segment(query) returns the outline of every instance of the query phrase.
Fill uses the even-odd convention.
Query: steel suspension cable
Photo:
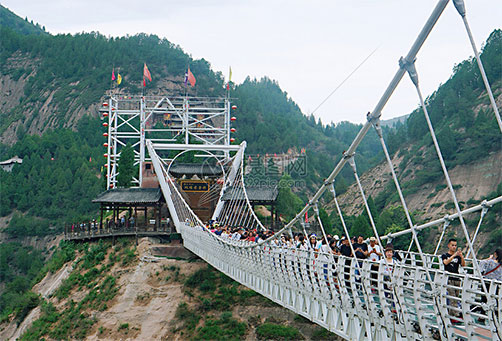
[[[466,14],[465,5],[463,0],[453,0],[454,5],[460,15],[462,19],[472,47],[481,75],[493,109],[500,130],[502,133],[502,121],[488,80],[478,51],[475,42],[469,25],[467,19]]]
[[[318,223],[320,226],[323,236],[324,239],[329,249],[331,253],[332,251],[332,250],[329,244],[325,230],[321,219],[319,213],[318,203],[315,203],[314,208],[314,212],[318,221]]]
[[[408,52],[406,59],[413,60],[423,45],[450,0],[439,0],[436,6],[427,20]],[[397,87],[405,73],[403,69],[399,68],[392,79],[370,115],[370,118],[381,117],[381,112]],[[318,200],[325,192],[329,183],[331,183],[341,171],[348,159],[344,157],[338,163],[328,177],[325,182],[314,195],[312,199],[314,201]],[[346,152],[347,155],[352,155],[355,151],[371,127],[371,122],[366,122],[356,136]],[[299,220],[310,206],[306,205],[295,217],[280,230],[276,233],[278,234],[288,229]],[[260,241],[254,245],[245,247],[258,247],[264,242]]]
[[[364,205],[370,221],[370,224],[372,228],[374,234],[377,239],[378,243],[382,249],[384,249],[378,232],[370,209],[363,189],[358,175],[354,157],[355,156],[351,155],[348,161],[353,171],[354,176],[360,192]]]
[[[242,185],[244,197],[251,214],[253,217],[258,226],[263,230],[261,231],[266,230],[266,229],[256,215],[251,205],[248,197],[246,188],[245,184],[244,169],[244,158],[242,158],[240,167],[242,168],[240,170]]]
[[[430,273],[427,258],[424,254],[420,244],[416,230],[416,226],[413,222],[397,176],[395,172],[393,163],[384,140],[379,120],[378,118],[373,123],[383,149],[387,163],[390,169],[394,184],[396,188],[412,234],[412,238],[408,250],[408,255],[414,242],[417,247],[426,275],[428,282],[435,291],[438,291]],[[437,299],[437,295],[434,295],[435,310],[436,314],[440,316],[443,323],[440,329],[447,328],[444,324],[444,320],[439,307],[439,303]]]
[[[228,224],[233,227],[233,218],[235,214],[236,210],[237,209],[235,209],[238,204],[239,190],[237,185],[239,176],[240,176],[240,173],[238,173],[231,186],[231,191],[232,195],[230,199],[230,204],[227,213],[229,217],[228,218]]]
[[[467,242],[468,247],[473,256],[472,260],[475,274],[479,277],[484,294],[488,294],[487,286],[481,272],[478,260],[474,251],[460,207],[443,158],[442,153],[437,140],[423,97],[419,84],[417,71],[415,67],[414,60],[411,62],[405,59],[401,58],[401,63],[408,73],[417,91],[420,102],[434,145],[444,175],[454,203],[463,232]],[[500,334],[498,323],[495,317],[492,322],[494,324],[498,334]]]
[[[438,254],[437,253],[439,249],[443,238],[446,230],[449,225],[450,225],[450,221],[448,218],[448,216],[445,216],[444,221],[442,232],[439,239],[434,252],[434,256]]]
[[[350,235],[345,222],[342,212],[337,199],[335,188],[333,183],[331,183],[330,188],[330,190],[333,196],[336,208],[342,224],[347,240],[349,240],[349,245],[352,253],[352,257],[355,257],[355,251],[354,251],[352,243],[350,243]]]
[[[481,212],[479,221],[472,239],[472,243],[474,244],[476,239],[481,225],[484,217],[488,211],[489,208],[486,206],[484,206]],[[470,254],[470,250],[469,250],[466,256],[466,258],[469,258]]]
[[[357,168],[355,162],[354,155],[351,155],[348,161],[353,171],[354,176],[362,198],[365,207],[369,218],[371,227],[379,245],[383,249],[382,243],[374,222],[371,211],[367,202],[365,194],[357,172]],[[403,312],[402,307],[403,306],[400,300],[400,298],[397,294],[395,285],[392,285],[395,297],[401,313]],[[390,267],[384,254],[383,259],[386,267]],[[390,276],[391,284],[393,284],[395,280],[394,276]],[[404,325],[407,325],[406,320]]]
[[[329,188],[333,196],[333,200],[334,200],[338,215],[339,215],[346,237],[349,242],[349,246],[351,250],[352,256],[352,262],[355,262],[358,269],[361,270],[358,262],[356,256],[355,251],[352,244],[350,240],[350,235],[345,222],[341,209],[338,202],[336,193],[334,185],[334,182],[332,182]],[[365,289],[365,285],[362,285],[364,289],[364,293],[367,299],[366,309],[368,313],[368,318],[369,316],[371,320],[371,315],[369,312],[369,296]]]

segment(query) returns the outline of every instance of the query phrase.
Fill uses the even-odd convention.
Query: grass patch
[[[87,311],[91,310],[98,311],[103,311],[108,308],[107,303],[115,297],[118,291],[115,277],[109,275],[105,276],[105,270],[109,269],[110,264],[104,262],[110,243],[101,241],[90,246],[86,243],[72,246],[66,246],[65,254],[56,260],[60,264],[64,264],[63,260],[74,257],[74,253],[77,249],[83,254],[80,260],[76,263],[75,270],[63,282],[54,295],[60,299],[69,297],[73,291],[80,291],[86,288],[91,289],[79,303],[69,300],[63,308],[58,310],[50,303],[43,301],[41,308],[41,315],[22,336],[21,340],[52,339],[84,339],[96,322],[95,317],[90,317]]]
[[[188,305],[183,302],[179,304],[177,309],[175,315],[178,319],[184,322],[184,329],[186,329],[189,331],[193,331],[199,322],[200,318],[201,318],[199,314],[198,314],[194,311],[189,309]]]
[[[304,338],[302,336],[297,329],[293,327],[280,325],[272,323],[264,323],[256,328],[256,334],[260,340],[299,340]]]
[[[209,319],[206,321],[204,326],[197,329],[197,333],[193,339],[196,340],[239,340],[243,338],[246,333],[247,326],[244,322],[240,322],[233,318],[231,312],[225,312],[221,314],[220,318],[216,320],[212,319]]]
[[[121,323],[118,328],[117,330],[120,331],[125,329],[128,330],[129,328],[129,323]]]
[[[337,341],[341,338],[335,334],[324,328],[318,328],[313,332],[312,337],[313,340],[333,341]]]

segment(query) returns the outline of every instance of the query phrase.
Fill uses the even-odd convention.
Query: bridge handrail
[[[404,318],[411,319],[409,324],[439,330],[439,316],[435,315],[431,307],[434,297],[440,295],[441,318],[454,319],[461,309],[447,302],[462,302],[464,321],[472,326],[471,331],[476,336],[480,329],[488,333],[491,327],[483,324],[478,319],[488,319],[487,313],[494,310],[498,311],[502,305],[502,281],[486,280],[491,283],[488,296],[479,291],[480,278],[468,273],[453,275],[460,279],[461,287],[448,282],[449,273],[444,271],[439,264],[439,256],[429,255],[437,261],[438,268],[428,269],[433,275],[434,286],[439,292],[434,291],[425,277],[425,268],[420,265],[420,259],[412,252],[406,263],[395,264],[391,280],[386,282],[383,277],[383,265],[378,262],[331,254],[267,244],[259,248],[245,249],[241,247],[242,241],[226,241],[220,238],[214,238],[214,234],[204,228],[182,224],[181,229],[186,246],[211,264],[231,277],[283,305],[288,306],[287,299],[274,293],[279,287],[288,288],[302,297],[307,296],[315,302],[337,302],[331,309],[339,309],[356,314],[363,320],[367,317],[374,324],[386,329],[397,317],[402,323]],[[295,311],[330,329],[325,321],[317,321],[314,313],[303,307],[295,307]],[[421,319],[413,312],[420,307],[424,309],[425,319]],[[447,324],[447,332],[457,335],[458,331],[451,324]],[[447,294],[452,290],[460,290],[461,294],[457,297]],[[358,305],[365,302],[374,305],[367,310]],[[404,335],[411,332],[402,329],[404,325],[395,327]],[[401,307],[397,297],[398,293],[403,298]],[[487,298],[488,304],[482,303],[483,296]],[[368,294],[358,286],[363,284]],[[469,306],[480,310],[471,312]],[[384,316],[379,317],[379,311],[383,311]],[[422,330],[428,336],[430,331]],[[374,266],[378,266],[378,271],[374,270]],[[350,302],[356,302],[354,307]]]

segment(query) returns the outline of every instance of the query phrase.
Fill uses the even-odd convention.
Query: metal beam
[[[173,144],[153,143],[152,145],[155,150],[180,150],[203,151],[238,151],[242,147],[239,145],[205,145],[199,144],[201,145],[189,144]]]
[[[404,68],[400,67],[372,112],[368,114],[368,120],[361,129],[347,151],[345,152],[344,156],[339,162],[321,187],[309,202],[280,232],[287,230],[300,219],[304,216],[305,212],[311,207],[313,203],[316,203],[343,168],[349,158],[353,155],[372,125],[372,120],[380,117],[382,110],[401,80],[405,73]],[[434,9],[406,56],[406,60],[411,61],[415,60],[417,54],[450,0],[440,0]]]
[[[472,207],[465,210],[461,211],[461,215],[464,216],[467,214],[482,210],[484,206],[485,207],[490,207],[498,203],[502,202],[502,196],[493,199],[489,201],[484,202],[481,204]],[[439,225],[445,222],[445,220],[453,220],[458,218],[460,214],[456,213],[454,214],[445,216],[444,218],[439,219],[420,225],[416,226],[415,229],[417,231],[430,227],[434,226]],[[390,238],[392,239],[406,234],[411,233],[411,229],[404,230],[381,237],[381,239],[386,239]]]

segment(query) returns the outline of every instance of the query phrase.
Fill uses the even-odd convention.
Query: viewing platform
[[[180,234],[175,231],[175,230],[168,227],[156,230],[148,226],[122,227],[114,226],[99,228],[99,224],[90,222],[92,223],[84,223],[83,226],[70,225],[65,226],[64,240],[71,241],[86,241],[104,238],[112,238],[134,236],[137,238],[146,237],[161,237],[162,239],[175,240],[181,239]]]

